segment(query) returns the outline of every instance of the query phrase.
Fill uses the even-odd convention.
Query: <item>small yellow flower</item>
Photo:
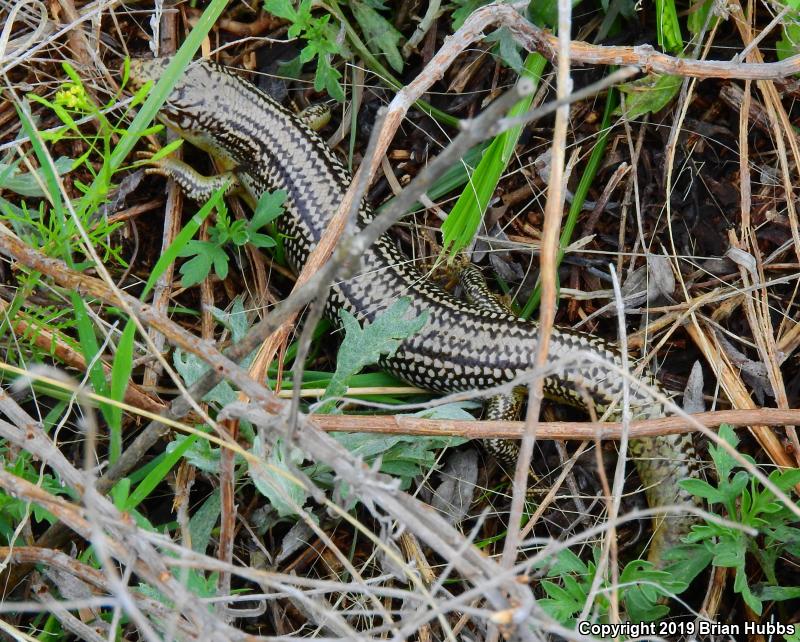
[[[83,87],[73,83],[68,83],[64,85],[64,89],[57,91],[55,100],[56,104],[61,105],[70,110],[81,111],[88,111],[89,107],[89,102]]]

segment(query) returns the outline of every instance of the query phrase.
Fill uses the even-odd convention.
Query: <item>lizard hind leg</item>
[[[510,309],[500,301],[498,297],[490,290],[483,274],[479,268],[473,264],[469,263],[464,263],[458,270],[459,283],[463,289],[465,297],[467,301],[482,309],[507,315],[512,313]]]
[[[474,305],[486,310],[503,314],[510,314],[509,310],[490,289],[480,269],[473,264],[465,262],[461,265],[458,274],[460,284],[468,301]],[[499,394],[488,398],[484,406],[484,418],[488,420],[504,420],[511,421],[519,419],[527,392],[525,386],[519,386],[509,393]],[[483,440],[484,449],[512,476],[519,453],[519,441],[494,438]]]
[[[213,194],[221,188],[226,187],[226,194],[230,194],[239,190],[239,183],[233,171],[228,171],[212,176],[206,176],[198,172],[188,164],[176,158],[167,156],[154,161],[153,165],[145,170],[147,174],[157,174],[175,180],[184,194],[191,199],[201,203],[210,199]]]

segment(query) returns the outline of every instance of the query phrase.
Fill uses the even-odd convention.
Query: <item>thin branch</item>
[[[563,105],[556,110],[551,149],[551,171],[548,183],[540,251],[540,274],[541,294],[538,337],[534,357],[534,374],[529,386],[529,393],[525,432],[522,439],[514,473],[512,502],[510,507],[508,531],[504,544],[501,563],[503,568],[511,568],[516,560],[521,538],[521,522],[526,496],[543,394],[544,377],[543,373],[548,361],[550,340],[554,324],[557,304],[557,259],[559,251],[559,239],[564,202],[564,188],[566,141],[569,112],[569,105]],[[572,92],[572,81],[570,73],[571,0],[558,0],[558,61],[556,79],[557,99],[563,102]],[[529,608],[529,605],[520,605],[520,609]]]
[[[316,428],[306,416],[300,416],[295,443],[303,448],[313,460],[327,463],[339,478],[373,510],[392,515],[444,557],[454,556],[456,569],[474,582],[484,581],[497,574],[499,567],[472,546],[456,554],[464,537],[440,516],[432,513],[418,500],[396,490],[396,484],[390,479],[368,468],[337,442]],[[170,342],[208,362],[218,373],[228,379],[268,414],[283,417],[289,405],[248,376],[247,372],[222,354],[212,342],[202,341],[148,305],[127,294],[113,291],[102,281],[71,270],[62,261],[44,256],[14,237],[6,234],[1,237],[0,252],[52,278],[61,285],[89,298],[98,298],[112,305],[125,304],[141,322],[151,326],[164,334]],[[506,588],[513,599],[526,602],[530,599],[530,589],[512,582]],[[499,592],[487,594],[487,598],[495,608],[508,608],[507,598]],[[270,439],[286,436],[286,425],[276,421]],[[340,507],[330,501],[325,504],[334,511]]]

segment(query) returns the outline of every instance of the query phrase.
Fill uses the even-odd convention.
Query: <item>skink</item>
[[[286,237],[286,253],[295,268],[302,266],[342,201],[351,181],[351,175],[322,139],[300,119],[250,83],[222,67],[207,61],[190,65],[163,106],[159,118],[183,138],[222,161],[254,202],[267,190],[284,189],[288,195],[278,227]],[[497,305],[478,305],[459,299],[422,277],[387,234],[363,255],[360,275],[332,286],[327,308],[333,322],[338,321],[337,310],[343,308],[364,321],[371,321],[400,297],[410,297],[412,314],[427,314],[427,322],[420,331],[403,342],[395,354],[382,362],[382,367],[410,384],[442,393],[485,389],[513,382],[532,367],[538,332],[537,323],[519,319]],[[550,342],[549,359],[560,367],[544,381],[545,395],[580,406],[587,393],[600,413],[622,398],[622,377],[602,362],[622,367],[621,355],[612,344],[586,333],[556,327]],[[698,461],[690,434],[633,440],[630,447],[651,507],[698,505],[695,499],[677,485],[680,479],[698,476]],[[663,549],[674,546],[696,520],[692,514],[682,513],[657,521],[649,559],[659,561]],[[176,162],[164,166],[191,197],[202,199],[222,181],[206,180],[186,165]],[[632,386],[631,405],[635,418],[661,417],[666,410],[638,386]],[[131,79],[136,86],[160,77],[169,59],[136,60],[131,64]],[[359,223],[363,227],[373,216],[366,201],[360,206]],[[640,381],[657,389],[656,379],[646,372]],[[587,353],[597,358],[589,360],[574,358]]]

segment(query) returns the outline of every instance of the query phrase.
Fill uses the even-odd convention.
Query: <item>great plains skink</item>
[[[186,140],[221,160],[254,202],[267,190],[282,189],[288,194],[279,226],[286,237],[287,255],[296,268],[302,266],[341,203],[352,176],[322,139],[296,116],[239,76],[213,63],[201,62],[189,66],[160,111],[160,120]],[[333,322],[338,321],[337,309],[343,308],[364,321],[371,321],[400,297],[411,297],[411,314],[427,313],[427,322],[419,332],[404,341],[393,357],[385,359],[381,366],[408,383],[438,392],[481,390],[511,382],[532,368],[538,330],[537,323],[517,318],[500,307],[463,302],[426,279],[413,266],[388,235],[383,237],[363,255],[360,275],[332,286],[328,306]],[[576,353],[588,353],[621,367],[620,353],[607,341],[582,332],[556,327],[550,342],[550,361],[563,364],[545,380],[545,395],[581,406],[587,393],[599,412],[617,402],[623,393],[622,379],[597,360],[575,360]],[[631,441],[631,449],[651,508],[669,505],[696,506],[696,500],[677,485],[678,480],[698,475],[698,462],[690,435],[678,435]],[[649,558],[658,560],[663,549],[677,543],[695,520],[691,514],[673,515],[657,524]],[[202,198],[222,182],[204,180],[189,167],[177,162],[164,166],[192,198]],[[136,85],[159,79],[169,59],[136,60],[131,64],[131,80]],[[630,402],[636,418],[661,416],[665,409],[634,385]],[[366,225],[373,217],[366,201],[360,207],[360,226]],[[657,388],[654,377],[645,373],[641,382]]]

